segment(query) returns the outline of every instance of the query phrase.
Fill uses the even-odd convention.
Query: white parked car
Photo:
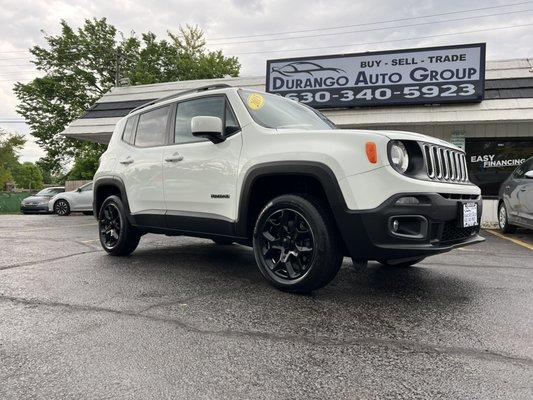
[[[53,197],[48,204],[49,211],[53,212],[60,216],[66,216],[73,212],[82,212],[85,214],[92,214],[93,204],[93,182],[90,182],[76,189],[76,190],[60,193]]]
[[[322,114],[306,106],[279,96],[217,84],[157,100],[134,110],[117,124],[94,179],[94,210],[98,220],[101,245],[113,256],[128,255],[135,250],[142,235],[148,232],[209,238],[220,244],[238,243],[253,246],[256,261],[262,274],[271,284],[285,291],[306,292],[323,287],[334,278],[345,256],[350,256],[358,265],[373,259],[390,266],[410,266],[429,256],[484,240],[478,235],[481,215],[481,189],[469,182],[464,153],[461,149],[439,139],[409,132],[362,130],[340,130]]]

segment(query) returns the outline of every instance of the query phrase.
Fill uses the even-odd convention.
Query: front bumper
[[[32,204],[28,205],[21,205],[19,210],[23,213],[48,213],[49,209],[48,204],[40,205],[35,205]]]
[[[345,210],[337,221],[348,252],[351,257],[357,259],[386,260],[425,257],[451,250],[455,248],[480,242],[485,240],[479,234],[479,228],[482,210],[482,201],[480,196],[474,195],[445,195],[437,193],[403,193],[392,196],[375,209],[360,211]],[[478,208],[478,225],[474,227],[462,228],[457,224],[460,217],[461,204],[466,203],[476,203]],[[396,217],[405,218],[405,221],[420,221],[420,234],[407,236],[395,234],[390,224]],[[425,201],[420,204],[396,204],[398,198],[414,196]]]

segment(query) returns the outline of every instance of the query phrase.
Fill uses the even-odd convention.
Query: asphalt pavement
[[[354,268],[347,257],[335,280],[328,287],[308,296],[281,293],[265,283],[257,270],[251,249],[238,245],[222,246],[200,239],[146,235],[134,255],[126,258],[113,258],[103,253],[97,240],[95,219],[89,216],[0,215],[0,399],[423,399],[533,399],[533,250],[485,231],[485,243],[429,258],[414,268],[397,269],[372,263],[366,268]],[[531,232],[520,232],[523,241],[533,243]]]

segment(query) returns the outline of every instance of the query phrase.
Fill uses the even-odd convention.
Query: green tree
[[[46,156],[44,156],[34,163],[41,169],[43,176],[43,182],[46,184],[60,184],[64,182],[66,173],[62,169],[59,173],[55,169],[53,160],[51,160]]]
[[[21,188],[38,189],[42,188],[43,184],[43,178],[41,169],[33,163],[29,162],[25,162],[18,166],[13,172],[13,176],[15,180],[16,185]]]
[[[87,151],[82,154],[76,158],[73,168],[69,172],[66,177],[67,180],[92,180],[95,173],[98,167],[99,158],[101,154],[98,150],[91,151]]]
[[[62,20],[60,35],[45,35],[47,47],[35,46],[30,49],[35,65],[44,75],[26,84],[16,83],[14,89],[19,101],[18,111],[31,127],[31,134],[35,136],[39,145],[45,149],[53,172],[57,173],[65,163],[74,157],[87,158],[105,150],[105,145],[86,142],[62,137],[59,133],[73,120],[79,117],[119,80],[127,80],[131,85],[181,80],[213,78],[238,75],[240,66],[236,57],[226,57],[219,51],[207,51],[200,28],[188,26],[179,28],[179,34],[168,33],[169,39],[159,39],[151,32],[143,33],[139,39],[134,33],[127,37],[119,33],[115,27],[102,18],[86,20],[83,26],[76,30]]]
[[[5,186],[6,183],[9,182],[13,181],[13,178],[11,172],[4,167],[5,166],[0,165],[0,191],[4,190]]]
[[[5,183],[13,180],[13,171],[19,166],[18,155],[18,151],[25,145],[25,138],[20,134],[11,134],[0,128],[0,190],[3,190]]]

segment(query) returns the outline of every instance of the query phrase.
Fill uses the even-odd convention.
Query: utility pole
[[[119,48],[117,49],[116,62],[116,67],[115,82],[115,86],[120,86],[121,70],[120,72],[122,57],[121,49]]]

